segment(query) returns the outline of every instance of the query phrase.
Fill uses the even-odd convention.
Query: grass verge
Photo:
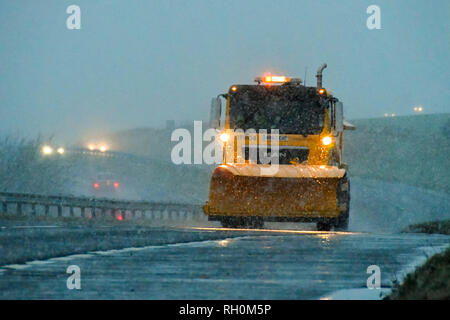
[[[442,253],[434,255],[425,262],[425,264],[419,267],[413,272],[407,275],[401,284],[394,286],[390,295],[384,298],[387,300],[450,300],[450,247]],[[435,233],[450,235],[450,220],[444,220],[417,224],[409,226],[404,232]]]

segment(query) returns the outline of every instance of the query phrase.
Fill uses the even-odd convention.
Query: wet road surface
[[[320,299],[335,291],[366,287],[368,265],[380,266],[382,286],[387,288],[413,266],[433,253],[444,249],[450,242],[450,237],[441,235],[408,234],[398,233],[389,234],[349,232],[345,233],[274,229],[254,230],[232,230],[218,228],[214,226],[164,227],[101,225],[84,226],[55,224],[23,225],[16,223],[8,223],[0,226],[0,299]],[[78,265],[81,271],[81,290],[68,290],[66,268],[71,265]]]

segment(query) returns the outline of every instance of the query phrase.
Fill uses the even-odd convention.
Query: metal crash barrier
[[[206,219],[203,213],[200,205],[190,204],[157,202],[143,201],[135,201],[117,200],[102,198],[81,197],[61,195],[46,195],[15,193],[0,192],[0,214],[10,216],[26,216],[71,217],[101,218],[112,217],[120,220],[125,219],[179,220],[201,220]]]

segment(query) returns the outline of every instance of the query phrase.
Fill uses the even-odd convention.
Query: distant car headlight
[[[42,149],[42,153],[45,155],[51,155],[53,152],[53,148],[49,146],[45,145],[47,146],[43,146]]]

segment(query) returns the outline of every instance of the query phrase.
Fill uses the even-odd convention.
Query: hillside
[[[353,120],[352,123],[356,125],[357,130],[346,132],[345,137],[344,160],[349,164],[350,176],[356,177],[402,183],[443,192],[450,193],[450,163],[449,159],[450,149],[450,114],[399,116],[392,118],[384,118]],[[117,150],[154,157],[170,161],[170,151],[176,143],[170,141],[171,130],[141,128],[116,133],[108,137]]]
[[[357,126],[357,130],[345,133],[346,142],[344,153],[345,161],[349,164],[351,176],[395,182],[399,182],[407,184],[440,191],[450,193],[450,162],[449,158],[450,150],[450,114],[436,114],[432,115],[419,115],[390,118],[383,118],[351,121]]]

